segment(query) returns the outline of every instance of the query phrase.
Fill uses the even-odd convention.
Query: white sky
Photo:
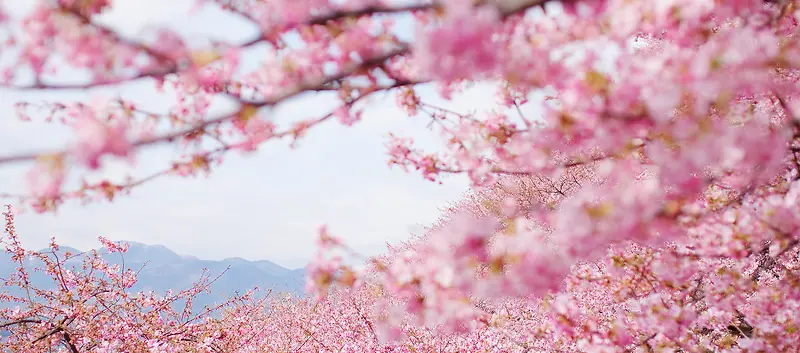
[[[463,177],[450,178],[442,185],[424,181],[419,174],[387,168],[384,144],[388,131],[416,137],[424,142],[435,141],[436,136],[424,127],[428,123],[423,116],[409,119],[395,105],[393,96],[387,95],[382,101],[373,103],[365,113],[365,121],[351,128],[334,123],[317,127],[292,151],[285,140],[266,143],[258,153],[248,156],[230,155],[225,164],[207,179],[160,178],[136,189],[131,196],[124,196],[111,204],[101,203],[84,206],[72,203],[62,206],[56,215],[39,215],[28,213],[19,216],[17,226],[25,245],[43,247],[52,235],[62,243],[83,249],[97,246],[96,236],[164,245],[180,253],[214,260],[237,256],[253,260],[266,259],[288,267],[302,267],[313,254],[317,226],[325,224],[363,254],[375,254],[383,250],[386,244],[405,239],[416,224],[427,224],[438,218],[438,208],[461,195],[467,184]],[[0,155],[62,147],[71,139],[69,131],[58,125],[21,123],[14,117],[12,104],[17,101],[88,99],[94,94],[108,95],[116,92],[154,109],[168,107],[165,97],[153,94],[148,82],[101,90],[83,94],[14,92],[0,90]],[[186,35],[197,38],[210,35],[216,38],[234,40],[247,37],[253,29],[213,10],[191,18],[183,18],[192,0],[116,0],[114,11],[105,18],[105,22],[132,36],[146,24],[170,24]],[[288,121],[319,116],[327,112],[332,102],[305,97],[286,103],[273,113],[277,121]],[[494,90],[485,87],[471,91],[449,105],[460,111],[489,108],[494,102]],[[174,152],[167,147],[139,153],[136,175],[144,175],[163,168]],[[31,165],[0,166],[0,192],[24,192],[23,174]],[[8,7],[19,9],[29,6],[33,0],[5,0]],[[121,175],[127,168],[121,163],[115,163],[105,170],[112,175]]]

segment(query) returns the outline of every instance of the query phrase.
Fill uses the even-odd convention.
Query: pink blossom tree
[[[364,350],[405,349],[399,338],[425,348],[461,351],[587,351],[780,352],[797,350],[800,332],[793,314],[800,300],[797,272],[800,180],[797,68],[800,62],[796,0],[610,0],[380,1],[376,0],[254,1],[201,1],[204,6],[221,6],[259,29],[257,36],[243,42],[192,47],[168,29],[147,40],[133,40],[97,23],[93,18],[114,4],[105,0],[73,1],[43,1],[24,19],[0,17],[11,28],[2,52],[19,55],[3,70],[5,87],[21,90],[78,89],[149,79],[178,93],[178,103],[168,115],[152,114],[127,101],[101,101],[88,104],[18,104],[21,118],[35,107],[75,128],[75,142],[61,151],[0,156],[0,163],[34,161],[24,202],[43,213],[70,199],[110,199],[160,175],[188,176],[212,171],[228,153],[251,152],[267,141],[280,138],[299,139],[312,127],[333,120],[349,126],[365,118],[362,102],[376,92],[392,91],[408,115],[429,115],[447,148],[432,152],[414,146],[412,138],[393,134],[387,144],[391,164],[416,170],[434,182],[446,174],[467,173],[476,188],[472,199],[455,208],[425,236],[373,260],[366,270],[344,266],[336,253],[348,247],[323,228],[319,255],[309,270],[309,288],[317,291],[317,303],[292,302],[278,313],[307,318],[307,325],[288,325],[283,349],[296,349],[307,332],[340,332],[304,348],[337,352],[356,348],[332,343],[343,337],[364,341]],[[187,155],[156,175],[122,184],[106,180],[66,191],[63,183],[68,174],[103,168],[106,158],[134,158],[138,150],[158,144],[175,144]],[[264,110],[311,91],[337,95],[342,104],[329,114],[285,127],[264,117]],[[443,98],[450,99],[476,81],[498,85],[496,110],[465,114],[431,104],[416,91],[421,84],[436,87]],[[270,50],[255,71],[240,72],[241,53],[259,44]],[[48,83],[47,74],[61,70],[84,70],[91,79],[73,84]],[[396,35],[393,15],[408,14],[418,28],[410,43]],[[239,103],[234,112],[212,116],[208,105],[217,96]],[[524,113],[532,106],[540,107],[542,117]],[[338,325],[328,319],[340,314],[349,319]],[[485,348],[476,342],[506,343]]]
[[[175,352],[194,351],[219,352],[237,342],[231,338],[242,339],[240,335],[228,337],[227,333],[231,328],[240,329],[244,325],[228,318],[239,314],[245,308],[251,308],[253,303],[263,303],[268,297],[256,297],[255,291],[234,297],[213,307],[193,308],[193,301],[197,295],[207,291],[216,278],[204,274],[192,287],[161,295],[151,292],[135,292],[131,290],[137,279],[137,269],[125,268],[124,264],[110,264],[95,250],[89,253],[72,253],[60,250],[54,239],[47,251],[33,251],[22,248],[14,224],[14,213],[8,206],[5,212],[5,235],[0,241],[16,266],[16,271],[6,278],[0,278],[0,301],[4,304],[0,312],[0,347],[5,351],[32,353],[60,351],[72,353],[93,352]],[[111,253],[126,253],[128,246],[100,238],[105,250]],[[51,280],[53,286],[47,288],[34,286],[32,276],[43,276]],[[227,315],[214,315],[227,310]]]

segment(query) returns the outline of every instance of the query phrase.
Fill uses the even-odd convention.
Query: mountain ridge
[[[222,274],[210,287],[211,294],[203,293],[195,301],[198,307],[222,302],[230,295],[241,293],[256,287],[299,296],[304,294],[305,267],[296,269],[286,268],[268,260],[249,260],[239,257],[231,257],[220,260],[208,260],[189,255],[182,255],[160,244],[147,244],[131,241],[117,241],[130,245],[128,250],[125,254],[111,253],[104,249],[96,249],[102,258],[110,264],[123,265],[127,268],[141,269],[136,284],[131,288],[131,292],[152,291],[163,295],[166,291],[186,289],[199,279],[206,268],[210,277],[214,278]],[[4,278],[16,270],[16,265],[10,262],[7,252],[0,255],[0,278]],[[31,273],[32,285],[42,288],[51,288],[53,284],[50,278],[40,273]],[[62,255],[67,252],[77,254],[83,251],[69,246],[60,246],[57,254]],[[25,266],[29,271],[36,266],[39,260],[27,259]],[[70,265],[80,265],[81,257],[70,261]],[[40,251],[44,253],[53,253],[49,248]]]

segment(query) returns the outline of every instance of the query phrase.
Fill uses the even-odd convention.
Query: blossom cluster
[[[9,27],[0,55],[19,54],[9,67],[2,67],[4,85],[12,89],[82,89],[148,78],[176,95],[176,105],[167,113],[152,113],[124,100],[87,104],[17,104],[21,119],[40,113],[75,127],[75,143],[61,151],[0,157],[0,163],[35,161],[23,200],[39,212],[52,211],[69,199],[109,199],[161,175],[191,176],[212,171],[227,153],[250,153],[271,139],[301,139],[313,127],[333,120],[349,126],[369,118],[361,105],[372,93],[393,92],[398,106],[410,116],[427,116],[446,146],[438,152],[418,148],[411,137],[392,134],[387,142],[389,165],[420,172],[425,179],[440,182],[445,175],[463,173],[473,181],[473,192],[454,206],[423,237],[395,247],[360,270],[347,265],[338,252],[352,252],[325,228],[307,280],[315,299],[287,301],[251,319],[234,315],[227,323],[260,328],[262,334],[238,347],[291,351],[583,351],[783,352],[797,350],[800,332],[792,314],[800,302],[797,276],[800,179],[800,94],[798,86],[800,8],[796,0],[456,0],[400,2],[372,0],[204,0],[198,6],[217,6],[258,27],[258,35],[240,42],[193,47],[174,32],[163,28],[152,41],[134,41],[101,24],[94,18],[114,5],[110,1],[43,1],[15,27],[0,8],[0,23]],[[83,169],[102,169],[107,158],[134,158],[138,150],[157,144],[172,144],[186,153],[161,172],[138,181],[86,183],[78,190],[65,190],[64,178]],[[284,126],[263,116],[262,110],[307,93],[335,95],[341,104],[329,114]],[[444,100],[452,100],[473,83],[493,83],[498,87],[495,109],[464,114],[431,103],[416,88],[424,84],[435,88]],[[75,352],[70,312],[51,315],[42,328]],[[47,84],[46,73],[80,69],[91,77],[87,83]],[[255,69],[243,69],[242,54],[258,45],[267,51]],[[215,116],[208,107],[220,96],[239,104],[233,111]],[[415,24],[413,41],[396,34],[398,13]],[[79,343],[124,344],[107,339],[136,331],[120,329]],[[45,339],[14,335],[22,352]],[[210,334],[187,340],[204,349],[213,346]],[[54,271],[69,293],[71,278]],[[243,304],[233,311],[241,314],[255,309]],[[26,252],[10,246],[19,261]],[[31,82],[18,73],[30,71],[35,76]],[[542,116],[527,114],[535,104]],[[123,289],[129,281],[121,277],[116,282]],[[134,304],[104,313],[137,308]]]

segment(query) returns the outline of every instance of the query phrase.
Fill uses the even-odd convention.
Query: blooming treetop
[[[176,34],[165,29],[149,40],[129,39],[93,21],[112,1],[42,1],[24,20],[0,16],[9,28],[3,54],[18,55],[3,69],[5,86],[22,90],[86,88],[148,78],[178,93],[178,104],[166,115],[148,113],[127,100],[47,106],[19,103],[21,117],[31,107],[45,108],[75,129],[75,143],[60,151],[0,157],[0,163],[34,161],[26,202],[43,213],[70,199],[111,198],[146,181],[84,183],[79,190],[64,190],[66,173],[101,168],[106,157],[132,158],[138,150],[156,144],[176,144],[188,155],[159,174],[193,175],[211,170],[226,153],[250,152],[272,138],[300,138],[310,128],[332,119],[351,126],[362,118],[360,102],[376,92],[392,91],[408,115],[428,115],[448,148],[437,153],[416,148],[410,137],[392,136],[387,144],[390,164],[415,169],[434,182],[444,174],[467,173],[477,189],[472,201],[459,205],[425,237],[372,261],[373,266],[361,272],[343,265],[335,253],[348,248],[323,228],[320,254],[309,271],[309,285],[322,298],[335,283],[334,297],[321,305],[346,305],[331,301],[376,291],[368,326],[381,341],[419,336],[410,327],[426,327],[436,334],[479,343],[482,333],[493,332],[520,351],[789,351],[798,349],[798,324],[791,314],[800,301],[797,267],[800,126],[796,66],[800,65],[796,2],[792,0],[561,0],[462,0],[393,2],[372,0],[200,1],[205,6],[219,6],[259,28],[259,35],[242,43],[216,43],[202,48],[190,47]],[[263,110],[308,91],[336,94],[342,105],[327,115],[283,128],[261,116]],[[465,114],[428,104],[414,89],[419,85],[433,85],[445,99],[457,96],[466,85],[482,81],[498,83],[497,107],[493,111]],[[240,72],[240,55],[255,44],[268,47],[270,52],[253,72]],[[52,71],[80,69],[92,76],[89,81],[70,84],[47,83],[46,75]],[[395,35],[393,14],[410,14],[418,29],[409,43]],[[239,108],[228,114],[210,115],[210,99],[221,96],[236,101]],[[543,117],[526,117],[521,106],[537,103],[544,112]],[[464,344],[457,351],[512,348],[478,348]],[[300,38],[300,44],[285,39],[290,33]],[[544,102],[531,98],[545,92]]]
[[[127,268],[123,265],[112,265],[103,260],[96,251],[84,254],[61,251],[54,240],[47,251],[30,251],[22,247],[14,226],[14,214],[9,206],[3,213],[5,219],[5,235],[1,242],[17,269],[6,278],[0,278],[0,301],[5,305],[0,311],[0,346],[3,352],[51,352],[55,349],[64,352],[139,352],[218,351],[227,334],[220,319],[211,318],[211,314],[235,307],[248,307],[244,305],[266,300],[253,301],[255,292],[249,292],[213,307],[193,311],[193,298],[206,290],[215,279],[205,274],[190,288],[163,295],[148,292],[134,293],[129,291],[136,281],[137,269]],[[106,251],[113,253],[125,253],[128,245],[116,244],[100,237]],[[34,277],[51,279],[52,288],[42,288],[32,285]],[[246,313],[241,310],[228,310],[226,318],[237,317]]]

